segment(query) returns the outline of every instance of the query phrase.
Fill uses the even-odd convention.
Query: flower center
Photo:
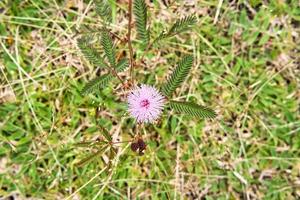
[[[150,105],[150,103],[148,99],[145,99],[141,101],[140,104],[141,107],[144,108],[148,109]]]

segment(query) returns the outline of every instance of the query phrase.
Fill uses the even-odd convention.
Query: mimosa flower
[[[162,112],[164,104],[165,104],[165,97],[155,88],[151,86],[145,85],[141,85],[141,87],[137,87],[133,90],[131,92],[128,96],[128,109],[131,116],[137,120],[137,122],[141,122],[152,123],[157,119],[158,119]]]

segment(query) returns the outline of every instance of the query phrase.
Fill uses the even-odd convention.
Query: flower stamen
[[[150,105],[150,103],[148,99],[145,99],[141,101],[140,104],[142,108],[144,108],[148,109]]]

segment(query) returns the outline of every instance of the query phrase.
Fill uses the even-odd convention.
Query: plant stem
[[[147,52],[148,53],[150,49],[153,45],[154,43],[154,39],[152,42],[148,44],[148,45],[144,51],[140,60],[141,60],[142,63],[145,56]]]
[[[120,76],[119,76],[114,68],[111,70],[111,72],[114,76],[118,78],[122,85],[125,87],[125,85],[123,81]]]
[[[109,72],[118,79],[123,86],[124,88],[125,86],[124,82],[118,74],[114,67],[109,65],[109,64],[104,61],[104,64],[106,64],[106,66],[111,66],[109,68]]]
[[[133,61],[133,52],[131,40],[131,32],[132,16],[132,0],[129,0],[128,3],[129,20],[128,21],[128,29],[127,38],[129,51],[130,59],[130,75],[131,79],[133,85],[134,83],[133,70],[134,66]]]

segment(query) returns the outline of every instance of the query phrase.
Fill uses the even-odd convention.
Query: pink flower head
[[[131,116],[137,120],[137,122],[149,122],[151,123],[157,119],[160,115],[162,111],[165,101],[165,97],[155,88],[151,86],[145,85],[141,85],[141,87],[136,87],[128,96],[128,101],[129,107],[128,109]]]

